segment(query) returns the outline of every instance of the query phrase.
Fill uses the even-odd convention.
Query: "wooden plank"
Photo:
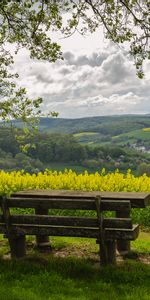
[[[76,199],[72,200],[68,199],[53,199],[55,198],[50,199],[40,198],[36,198],[12,197],[7,200],[9,207],[32,208],[40,207],[52,209],[69,209],[90,210],[96,210],[95,199],[93,200],[80,199],[76,200]],[[101,200],[101,210],[104,211],[117,211],[121,210],[126,211],[130,211],[130,201],[128,201],[122,200],[122,201],[118,203],[118,201],[114,200],[109,201],[105,200]]]
[[[107,192],[103,192],[101,196],[103,200],[107,199],[108,200],[116,199],[118,201],[126,200],[130,200],[132,209],[133,208],[144,208],[148,206],[150,206],[150,193],[138,192]]]
[[[150,193],[140,192],[107,192],[95,191],[91,191],[67,190],[52,190],[46,189],[44,190],[27,190],[14,193],[11,195],[16,197],[21,195],[25,195],[29,196],[30,195],[36,197],[41,197],[41,195],[44,197],[70,197],[77,197],[82,198],[80,197],[92,198],[97,196],[101,196],[102,198],[111,199],[115,199],[115,198],[128,200],[131,199],[144,199],[148,197],[149,198],[150,197]]]
[[[34,225],[30,226],[26,225],[13,225],[12,228],[11,233],[13,234],[17,234],[34,235],[38,235],[61,236],[80,237],[87,237],[94,238],[98,238],[99,233],[99,229],[97,228],[80,228],[58,227]],[[0,232],[6,233],[6,229],[4,225],[0,225]]]
[[[97,218],[79,217],[60,216],[56,216],[38,215],[12,215],[11,218],[11,222],[14,224],[23,224],[48,225],[54,225],[59,226],[57,225],[66,226],[73,226],[94,227],[98,227],[98,222]],[[3,224],[4,219],[0,217],[0,222],[2,222]],[[109,222],[106,223],[109,225]]]
[[[149,205],[150,205],[150,193],[140,192],[111,192],[91,191],[89,192],[83,191],[57,190],[24,190],[26,191],[22,191],[12,194],[12,196],[19,197],[22,195],[26,196],[26,197],[30,196],[35,197],[41,197],[45,198],[50,197],[57,197],[61,198],[62,197],[71,198],[82,197],[88,199],[93,199],[93,197],[99,196],[104,200],[130,200],[131,202],[131,206],[135,208],[136,207],[143,208]]]
[[[22,198],[18,197],[18,198],[13,197],[8,199],[8,203],[10,207],[14,207],[31,208],[37,208],[37,207],[53,209],[71,209],[90,210],[95,210],[95,205],[94,201],[90,200],[73,200],[73,201],[69,199],[55,199],[35,198]]]
[[[80,228],[64,227],[46,226],[34,225],[30,226],[26,225],[13,225],[11,228],[11,234],[20,235],[41,235],[60,236],[81,237],[97,238],[98,240],[99,236],[99,228]],[[129,240],[133,240],[137,238],[139,233],[139,225],[134,225],[132,229],[118,229],[106,228],[105,231],[105,240],[113,240],[118,239]],[[6,229],[4,225],[0,225],[0,232],[5,233],[6,233]]]
[[[10,219],[11,219],[12,224],[28,224],[33,225],[31,224],[39,225],[37,224],[46,225],[52,225],[59,226],[57,225],[70,226],[93,227],[98,227],[98,219],[96,218],[82,217],[57,216],[37,215],[11,215]],[[112,228],[132,228],[132,222],[130,218],[103,218],[103,227]],[[3,216],[0,216],[0,223],[4,223],[4,221]]]
[[[110,218],[104,218],[103,221],[103,227],[106,228],[118,228],[131,229],[132,227],[132,222],[131,218],[112,218],[108,217]]]
[[[138,237],[139,233],[139,225],[133,225],[133,228],[131,229],[117,229],[113,228],[115,229],[108,228],[108,230],[106,227],[105,232],[105,239],[108,240],[112,240],[116,239],[123,240],[134,240]]]

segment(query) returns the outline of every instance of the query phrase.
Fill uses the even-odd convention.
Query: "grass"
[[[70,164],[68,163],[62,163],[52,162],[48,164],[44,167],[50,169],[53,171],[60,171],[64,172],[65,169],[69,170],[70,169],[78,173],[82,173],[83,172],[88,168],[84,167],[83,167],[79,165],[71,163]]]
[[[87,136],[99,135],[99,133],[95,132],[79,132],[81,133],[77,133],[73,134],[74,137],[78,137]]]
[[[3,254],[8,252],[8,247],[6,241],[1,236],[1,248],[0,269],[0,300],[65,300],[73,300],[77,299],[84,300],[114,299],[129,300],[149,300],[150,290],[150,265],[144,263],[137,260],[130,259],[118,262],[118,266],[111,266],[103,268],[99,266],[98,247],[93,239],[73,238],[62,238],[56,237],[52,238],[53,254],[40,254],[31,247],[28,252],[28,256],[24,259],[17,261],[3,258]],[[148,233],[141,233],[139,239],[132,243],[133,248],[137,253],[141,255],[145,254],[145,258],[150,252],[150,241]],[[32,243],[32,238],[28,238],[28,242]]]
[[[132,246],[135,251],[140,254],[140,253],[145,254],[147,253],[150,254],[150,232],[141,232],[139,236],[139,238],[132,242]]]
[[[138,129],[139,130],[134,130],[124,134],[121,134],[117,136],[114,136],[111,138],[116,139],[125,138],[125,137],[131,140],[128,141],[134,140],[132,141],[134,141],[138,139],[145,140],[149,140],[150,138],[150,130]]]
[[[143,128],[143,131],[148,132],[150,132],[150,128],[149,127],[147,128]]]

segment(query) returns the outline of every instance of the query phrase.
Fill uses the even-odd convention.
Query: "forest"
[[[92,172],[101,171],[104,167],[108,173],[117,169],[118,169],[122,172],[126,172],[130,168],[134,174],[141,175],[144,173],[150,174],[150,154],[141,152],[137,150],[121,144],[99,142],[100,143],[95,143],[83,142],[79,140],[79,134],[63,134],[43,132],[39,132],[35,135],[33,140],[29,141],[32,144],[27,153],[21,151],[19,142],[16,139],[13,129],[5,127],[0,127],[0,169],[3,169],[7,171],[19,170],[24,169],[25,172],[34,173],[45,170],[46,168],[60,170],[68,169],[70,168],[78,172],[82,172],[85,170]]]

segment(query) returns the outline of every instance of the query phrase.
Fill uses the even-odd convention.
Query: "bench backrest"
[[[103,235],[106,240],[122,239],[133,240],[138,236],[138,229],[133,228],[131,218],[103,217],[103,212],[106,211],[125,211],[129,213],[131,208],[130,201],[122,200],[121,201],[115,200],[103,200],[98,196],[92,196],[87,199],[84,196],[66,197],[44,197],[41,196],[37,198],[26,195],[9,197],[0,197],[0,206],[2,211],[0,215],[0,231],[1,233],[17,235],[39,235],[62,236],[87,237],[99,239],[102,231],[103,231]],[[92,217],[87,217],[71,216],[71,210],[85,210],[96,211],[96,215]],[[34,208],[37,214],[14,214],[10,208]],[[67,216],[48,215],[48,210],[51,209],[68,210]],[[47,212],[44,216],[40,214],[40,210],[46,210]]]

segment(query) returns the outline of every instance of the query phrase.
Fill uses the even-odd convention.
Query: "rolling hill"
[[[95,132],[100,133],[105,135],[109,134],[109,135],[113,136],[124,133],[130,132],[131,130],[135,130],[150,127],[150,115],[118,115],[114,116],[99,116],[82,118],[74,119],[52,118],[40,118],[40,130],[43,131],[47,131],[50,133],[70,133],[91,132]],[[15,126],[20,127],[23,125],[20,121],[14,121]]]
[[[39,127],[40,131],[49,133],[69,134],[73,134],[76,140],[81,143],[86,144],[114,144],[124,145],[134,143],[140,142],[145,144],[146,146],[150,146],[150,115],[149,114],[145,115],[125,115],[103,116],[99,116],[82,118],[74,119],[52,118],[40,118]],[[21,121],[14,121],[14,126],[21,128],[22,126]]]

